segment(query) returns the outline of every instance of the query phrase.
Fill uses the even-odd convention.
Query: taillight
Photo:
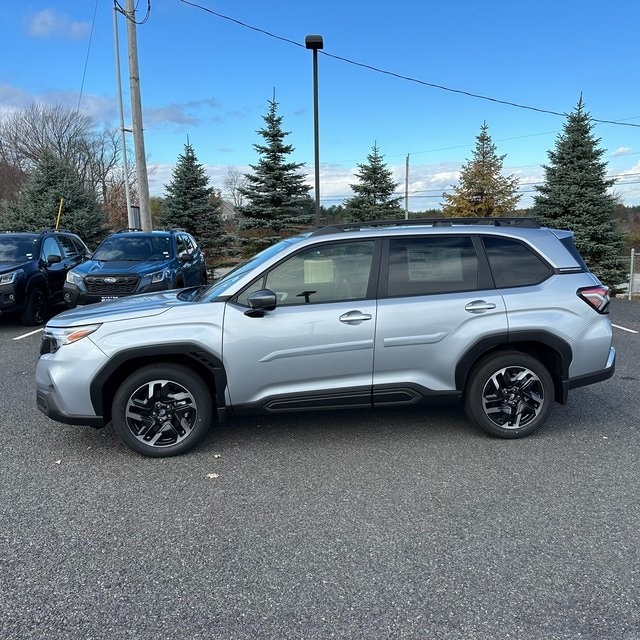
[[[577,290],[577,295],[590,305],[595,310],[599,313],[608,313],[610,300],[609,293],[609,288],[600,284],[599,286],[588,287],[582,288]]]

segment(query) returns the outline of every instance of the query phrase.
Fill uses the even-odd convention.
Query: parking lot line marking
[[[38,329],[30,332],[13,338],[14,342],[16,340],[20,340],[40,332],[43,331],[43,327]]]
[[[629,333],[638,334],[639,332],[635,330],[623,327],[612,323],[612,326],[621,330],[629,332]]]

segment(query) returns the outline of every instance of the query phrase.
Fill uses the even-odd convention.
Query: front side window
[[[44,260],[48,260],[52,256],[58,257],[62,259],[62,255],[58,244],[55,238],[51,236],[47,236],[44,241],[43,246],[42,256]]]
[[[388,297],[432,294],[478,289],[478,261],[472,240],[466,237],[427,236],[429,237],[394,238],[389,241]]]
[[[250,293],[265,288],[276,292],[279,306],[354,300],[366,298],[374,252],[374,240],[325,244],[306,249],[291,257],[262,276],[240,295],[238,299],[239,304],[247,305],[247,298]]]

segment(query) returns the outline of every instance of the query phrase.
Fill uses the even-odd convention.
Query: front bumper
[[[60,407],[61,404],[55,390],[36,389],[36,401],[38,409],[48,417],[58,422],[74,425],[85,425],[97,428],[105,426],[105,422],[103,416],[82,416],[67,414]]]
[[[90,382],[104,364],[107,356],[88,337],[74,343],[62,346],[56,353],[43,352],[37,362],[35,375],[36,391],[36,403],[39,410],[52,419],[67,424],[101,427],[107,422],[102,414],[102,410],[96,411],[90,395]]]

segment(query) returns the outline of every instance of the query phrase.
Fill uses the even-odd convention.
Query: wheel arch
[[[47,277],[39,270],[26,280],[25,291],[25,301],[29,294],[34,288],[38,288],[42,290],[47,298],[47,300],[50,294],[49,287],[49,283]]]
[[[463,392],[466,386],[469,374],[476,364],[487,355],[507,351],[519,351],[527,354],[537,359],[547,368],[553,380],[555,400],[563,405],[567,402],[568,389],[569,367],[572,360],[572,351],[569,344],[557,336],[545,331],[522,331],[508,333],[487,337],[480,340],[469,349],[458,362],[455,374],[456,389]]]
[[[154,345],[127,349],[115,355],[97,374],[90,385],[90,397],[96,415],[103,415],[105,425],[111,420],[111,406],[117,389],[123,380],[138,369],[150,364],[173,363],[188,367],[201,377],[210,389],[213,403],[219,415],[224,408],[224,391],[226,387],[226,375],[221,359],[203,350],[201,346],[189,343],[174,343],[170,345]]]

